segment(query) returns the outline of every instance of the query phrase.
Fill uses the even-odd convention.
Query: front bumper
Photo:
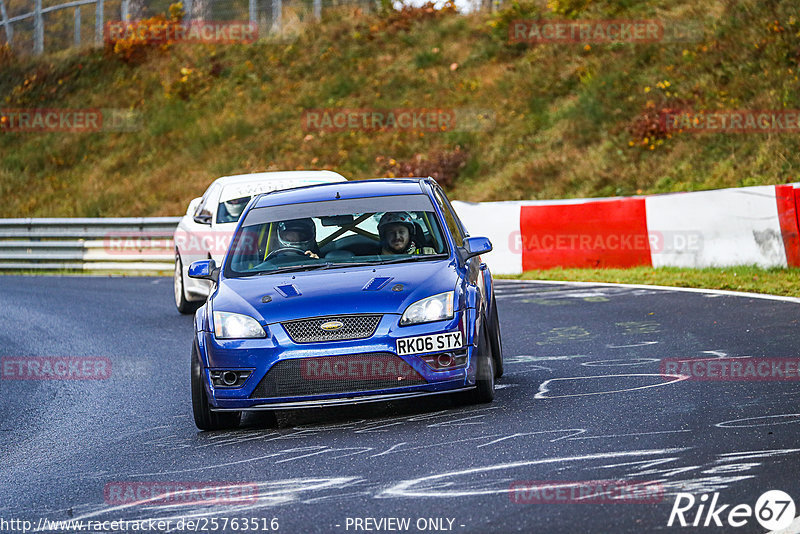
[[[211,409],[215,411],[268,410],[344,405],[405,399],[472,389],[475,385],[475,372],[473,335],[474,311],[468,309],[456,313],[453,320],[402,327],[398,327],[399,314],[385,314],[371,337],[366,339],[304,343],[294,343],[279,323],[267,325],[268,337],[261,339],[233,340],[218,340],[211,332],[197,332],[198,346],[204,368],[203,375]],[[291,396],[264,396],[262,381],[278,362],[286,364],[288,360],[304,360],[334,356],[351,357],[368,356],[378,353],[404,361],[422,380],[401,386],[395,382],[389,387],[377,387],[373,389],[303,394],[295,388]],[[435,370],[420,357],[445,351],[432,351],[428,353],[403,356],[396,356],[396,339],[451,331],[462,330],[465,342],[466,363],[462,367],[445,370]],[[215,387],[210,378],[210,372],[220,370],[251,371],[248,377],[240,387]]]
[[[303,401],[285,402],[277,402],[261,404],[250,406],[245,410],[252,411],[261,411],[291,409],[314,408],[341,406],[360,404],[375,402],[387,402],[395,400],[403,400],[441,394],[448,394],[456,392],[474,390],[476,385],[469,386],[430,392],[424,391],[389,394],[370,394],[354,397],[347,397],[324,399],[312,399]],[[241,408],[212,408],[210,409],[215,412],[237,411],[241,411]]]

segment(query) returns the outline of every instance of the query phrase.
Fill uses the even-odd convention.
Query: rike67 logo
[[[786,493],[779,490],[770,490],[760,496],[753,507],[747,504],[739,504],[734,506],[718,503],[720,494],[715,492],[710,498],[708,494],[702,494],[697,500],[691,493],[677,493],[668,521],[667,526],[678,525],[682,527],[693,526],[693,527],[726,526],[736,528],[744,526],[754,517],[763,528],[773,531],[785,529],[793,522],[796,510],[794,500]]]

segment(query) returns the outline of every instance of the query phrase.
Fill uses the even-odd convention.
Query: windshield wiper
[[[392,263],[412,262],[419,261],[436,258],[441,259],[445,258],[449,256],[448,254],[434,254],[432,255],[426,255],[412,256],[405,258],[401,258],[384,261],[376,262],[375,265],[394,264]]]
[[[373,262],[340,262],[338,263],[328,263],[322,268],[326,269],[331,268],[353,267],[370,266],[376,264]]]
[[[265,275],[281,273],[296,272],[315,270],[322,270],[336,268],[365,266],[376,264],[369,262],[355,262],[351,263],[347,262],[340,262],[338,263],[328,262],[316,264],[308,264],[284,267],[272,270],[258,272],[257,275]]]
[[[290,266],[275,269],[271,270],[259,271],[256,275],[267,275],[280,273],[297,272],[327,268],[328,263],[324,263],[320,264],[309,264]]]

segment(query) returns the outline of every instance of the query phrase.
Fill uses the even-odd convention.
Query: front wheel
[[[490,331],[489,335],[490,337],[491,348],[494,359],[495,379],[499,378],[503,376],[504,371],[502,346],[500,325],[497,310],[496,301],[493,293],[492,295],[491,302],[492,310],[491,314]]]
[[[472,404],[479,404],[492,402],[495,395],[495,376],[494,359],[487,333],[485,320],[482,325],[484,325],[476,352],[477,356],[476,388],[468,392],[467,403]]]
[[[241,412],[215,412],[211,411],[206,390],[204,386],[202,368],[196,347],[192,348],[191,377],[192,403],[195,423],[198,429],[203,430],[217,430],[234,429],[238,427],[241,419]]]

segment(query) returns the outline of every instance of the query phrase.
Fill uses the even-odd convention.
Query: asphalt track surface
[[[0,356],[103,356],[112,359],[112,376],[105,380],[0,380],[0,520],[77,520],[164,519],[217,519],[218,532],[237,532],[224,518],[277,518],[280,532],[384,532],[371,523],[354,524],[355,518],[409,518],[408,532],[462,532],[627,533],[698,530],[666,526],[677,492],[719,494],[719,504],[753,504],[768,489],[784,490],[800,504],[800,391],[797,381],[676,381],[660,375],[659,360],[796,356],[800,304],[752,298],[619,287],[578,287],[554,284],[498,282],[497,295],[507,364],[494,404],[462,408],[445,397],[410,403],[280,413],[280,428],[268,428],[258,416],[246,416],[242,430],[231,432],[198,432],[191,417],[189,374],[192,320],[175,312],[170,278],[0,277]],[[590,481],[594,480],[657,481],[664,493],[661,502],[515,502],[512,484],[529,481]],[[244,484],[258,496],[243,503],[174,502],[120,503],[103,494],[119,483],[189,483]],[[703,532],[765,532],[752,517],[742,528],[708,526]],[[20,532],[6,523],[3,532]],[[697,505],[686,516],[692,521]]]

